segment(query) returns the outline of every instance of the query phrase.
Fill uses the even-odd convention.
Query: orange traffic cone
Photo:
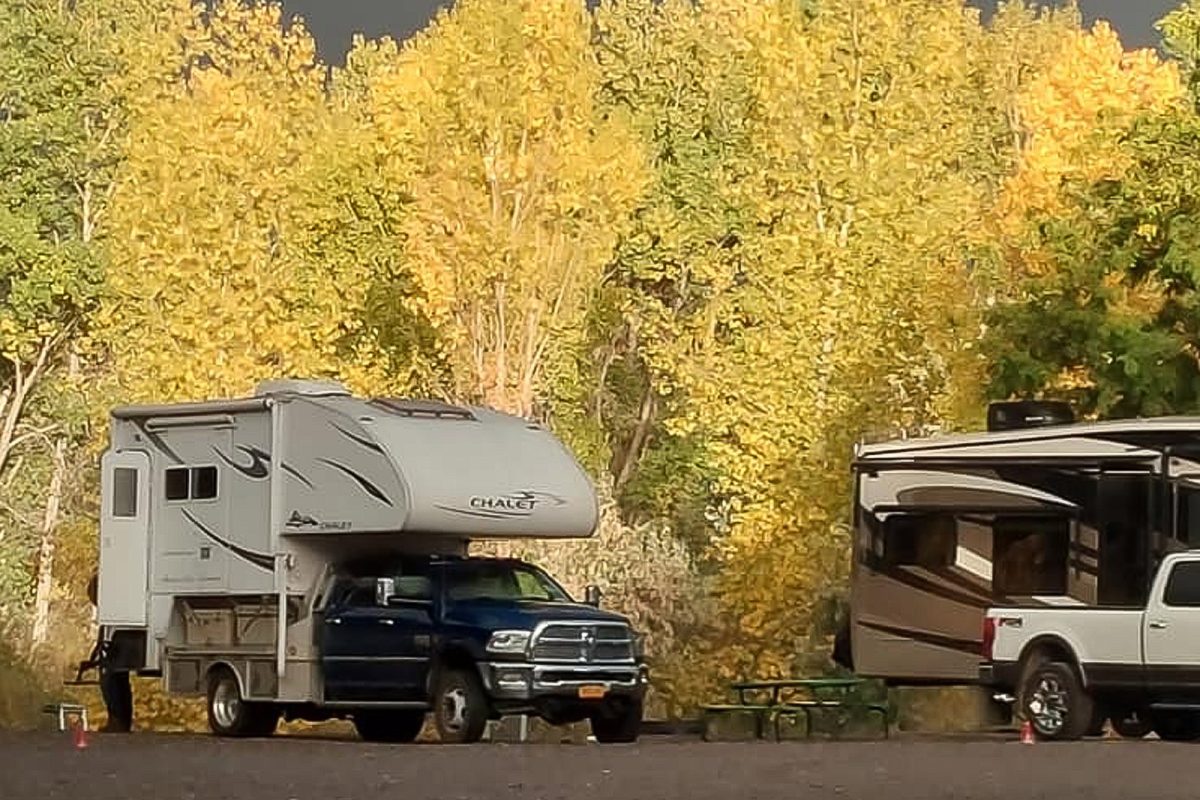
[[[1020,733],[1020,742],[1023,744],[1030,745],[1035,744],[1035,736],[1032,724],[1029,720],[1024,720],[1021,726]]]
[[[86,749],[88,746],[87,732],[82,720],[77,720],[73,727],[73,742],[75,749]]]

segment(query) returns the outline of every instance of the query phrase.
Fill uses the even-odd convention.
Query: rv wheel
[[[271,735],[277,726],[279,718],[279,710],[272,704],[245,701],[241,696],[238,680],[229,668],[219,668],[210,674],[207,696],[207,712],[210,729],[217,735],[238,737]]]
[[[1139,739],[1143,738],[1153,730],[1153,726],[1149,717],[1145,712],[1132,711],[1134,712],[1115,713],[1111,719],[1114,731],[1123,738],[1130,738]]]
[[[1023,717],[1029,720],[1039,737],[1050,740],[1076,740],[1085,735],[1093,723],[1094,701],[1084,690],[1073,669],[1067,664],[1060,662],[1045,662],[1028,671],[1021,695]]]
[[[1156,712],[1153,717],[1153,727],[1156,734],[1164,741],[1181,742],[1190,742],[1200,739],[1200,716],[1194,712],[1180,711]]]
[[[482,738],[490,713],[487,698],[479,679],[473,672],[462,669],[448,669],[441,672],[437,680],[434,698],[434,716],[440,740],[445,743],[466,744],[478,742]]]

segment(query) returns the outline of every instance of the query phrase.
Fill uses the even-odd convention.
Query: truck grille
[[[587,624],[558,623],[545,626],[534,643],[533,656],[535,661],[574,663],[628,662],[633,660],[633,644],[629,628],[621,624]]]

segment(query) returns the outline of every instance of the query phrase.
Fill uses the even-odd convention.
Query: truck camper
[[[599,609],[597,592],[578,603],[550,576],[531,563],[469,556],[471,540],[591,537],[599,520],[595,490],[576,459],[549,431],[527,420],[484,408],[421,400],[356,398],[335,382],[285,380],[262,383],[251,398],[113,409],[110,445],[102,460],[100,543],[97,601],[101,640],[87,666],[99,667],[111,716],[125,717],[119,683],[131,673],[161,677],[168,692],[206,696],[210,728],[220,735],[266,735],[285,719],[348,718],[367,740],[412,741],[431,712],[442,741],[478,741],[488,720],[510,713],[537,714],[556,724],[590,719],[596,738],[604,743],[637,739],[648,676],[638,635],[625,618]]]

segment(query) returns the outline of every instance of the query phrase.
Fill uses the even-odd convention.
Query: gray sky
[[[341,64],[353,33],[361,32],[371,39],[386,34],[402,38],[423,27],[439,7],[449,5],[452,0],[283,0],[287,15],[303,15],[310,30],[316,35],[323,59]],[[1080,5],[1089,23],[1098,18],[1105,18],[1111,21],[1120,33],[1126,46],[1154,46],[1159,42],[1152,23],[1178,4],[1181,0],[1080,0]],[[987,10],[994,9],[997,0],[969,0]]]

